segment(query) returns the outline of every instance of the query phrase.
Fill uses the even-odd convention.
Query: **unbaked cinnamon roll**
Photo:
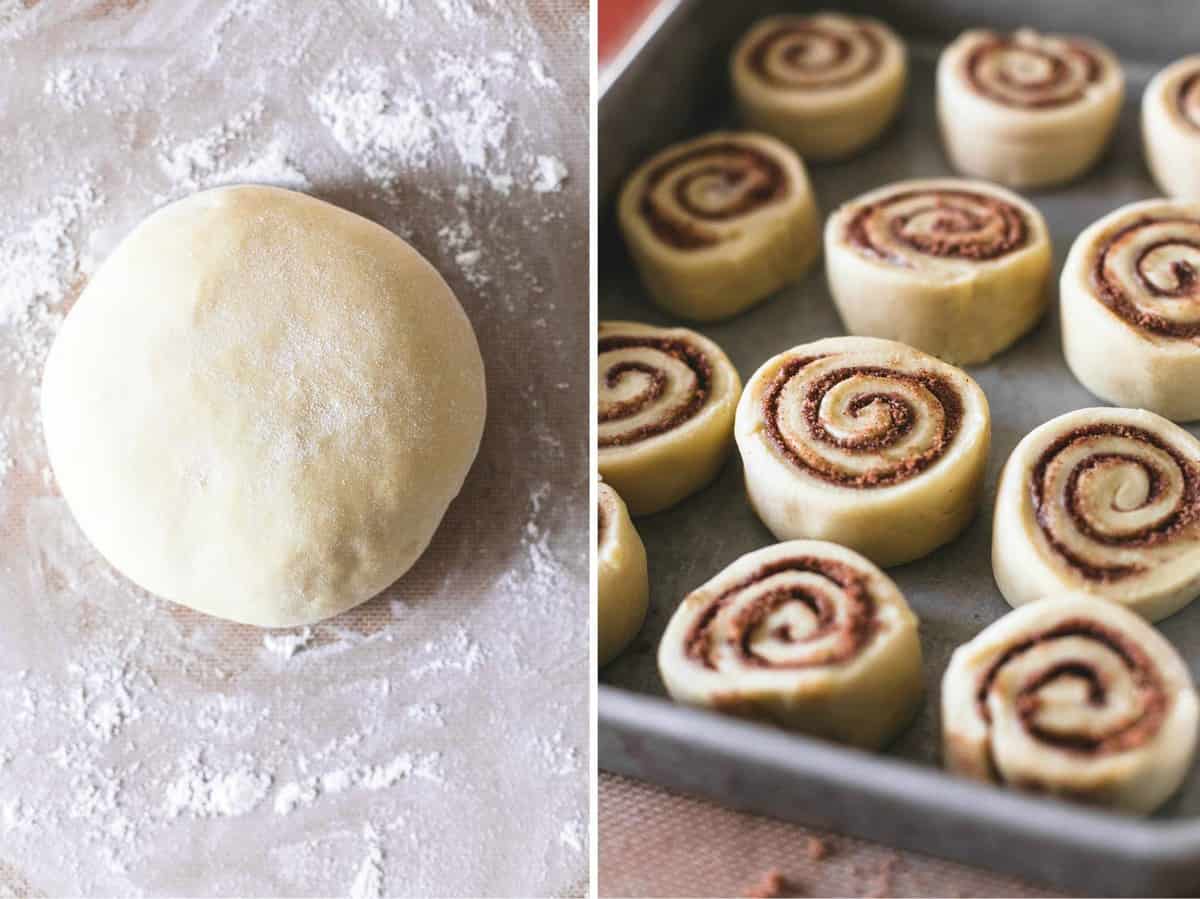
[[[978,29],[965,32],[945,49],[940,59],[937,76],[938,115],[944,143],[952,164],[964,173],[1018,187],[1039,187],[1065,182],[1087,170],[1101,154],[1115,126],[1124,94],[1124,76],[1116,57],[1103,46],[1079,36],[1041,35],[1030,29],[1021,29],[1008,36]]]
[[[1191,766],[1197,735],[1198,700],[1187,666],[1170,644],[1152,626],[1122,607],[1083,596],[1068,594],[1036,601],[1004,616],[955,652],[942,680],[943,761],[951,771],[980,780],[1141,813],[1153,811],[1175,791]]]
[[[805,274],[819,251],[819,216],[803,162],[790,147],[765,134],[719,132],[667,148],[641,166],[625,184],[618,204],[619,221],[628,246],[651,298],[666,311],[687,319],[710,321],[732,316]]]
[[[598,664],[603,666],[613,659],[629,644],[643,624],[647,609],[649,592],[647,558],[643,543],[631,520],[625,504],[615,490],[603,481],[598,486],[597,525],[597,608]]]
[[[1118,405],[1148,409],[1179,422],[1200,418],[1200,205],[1168,200],[1148,200],[1119,208],[1083,231],[1072,246],[1061,276],[1060,295],[1064,357],[1081,384],[1096,395]]]
[[[759,21],[740,41],[731,60],[732,83],[741,116],[750,128],[775,135],[795,148],[806,159],[831,159],[849,156],[877,137],[895,116],[903,96],[907,73],[905,46],[898,36],[879,20],[821,12],[815,15],[777,15]]]
[[[806,538],[829,540],[857,550],[879,565],[893,565],[919,558],[958,535],[976,510],[989,450],[990,422],[987,400],[979,386],[964,372],[903,344],[871,338],[829,338],[794,348],[767,361],[748,382],[736,412],[735,437],[742,457],[748,496],[759,517],[779,539]]]
[[[659,647],[658,664],[669,695],[678,701],[744,717],[766,721],[793,730],[867,748],[878,748],[890,740],[911,720],[922,692],[921,657],[917,620],[896,585],[867,559],[843,547],[820,541],[792,541],[771,546],[743,556],[685,598],[670,620]]]
[[[1079,410],[1058,417],[1032,431],[1016,447],[1002,472],[995,506],[992,561],[996,582],[1010,604],[1016,606],[1071,590],[1123,605],[1154,622],[1173,613],[1200,595],[1200,442],[1185,430],[1152,412],[1104,407]]]
[[[724,352],[714,342],[686,328],[662,329],[633,322],[600,322],[598,329],[598,465],[601,476],[619,493],[633,515],[647,515],[673,505],[713,480],[732,447],[732,425],[741,383],[737,372]]]
[[[1044,219],[1034,207],[1009,191],[981,182],[959,179],[934,179],[898,182],[870,192],[842,206],[828,220],[825,230],[826,268],[831,292],[846,329],[854,334],[894,339],[957,364],[980,363],[1011,344],[1036,324],[1045,309],[1052,251]]]
[[[1159,72],[1149,83],[1142,97],[1142,133],[1145,156],[1152,175],[1165,194],[1189,201],[1200,201],[1200,55],[1193,55],[1178,61]]]

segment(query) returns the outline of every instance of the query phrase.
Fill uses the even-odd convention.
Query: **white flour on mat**
[[[80,3],[0,5],[0,97],[6,104],[10,158],[0,176],[0,708],[0,895],[31,890],[51,895],[565,894],[587,880],[587,748],[585,439],[562,434],[569,390],[586,390],[586,364],[564,370],[562,361],[585,355],[564,341],[586,333],[586,3],[551,2],[536,14],[497,0],[372,0],[310,5],[273,0],[192,0],[179,4]],[[374,218],[412,241],[448,277],[480,333],[494,396],[481,463],[428,554],[394,590],[360,610],[311,627],[265,633],[175,609],[133,588],[98,557],[74,525],[47,468],[37,409],[42,364],[65,315],[96,266],[147,211],[196,190],[242,181],[309,191]],[[578,332],[558,333],[564,314]],[[544,341],[544,364],[530,348]]]

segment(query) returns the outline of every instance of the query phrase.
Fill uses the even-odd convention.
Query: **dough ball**
[[[316,622],[363,603],[405,573],[424,551],[477,453],[485,415],[484,369],[474,332],[459,303],[437,272],[409,245],[377,224],[309,196],[273,188],[240,186],[202,192],[161,209],[136,228],[100,268],[67,318],[47,361],[41,405],[50,460],[62,492],[85,535],[114,566],[147,591],[211,615],[270,628]]]

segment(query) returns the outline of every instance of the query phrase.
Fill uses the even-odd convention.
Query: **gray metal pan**
[[[714,799],[726,805],[808,823],[1022,875],[1077,892],[1105,895],[1197,894],[1200,889],[1200,776],[1194,771],[1177,797],[1154,818],[1143,820],[1021,795],[952,778],[939,770],[937,690],[952,649],[1009,610],[992,581],[989,553],[991,506],[1000,466],[1018,440],[1039,423],[1066,411],[1098,403],[1073,379],[1062,358],[1057,313],[1053,308],[1033,333],[988,364],[970,369],[991,400],[994,432],[985,503],[976,520],[958,540],[927,558],[891,571],[922,620],[927,695],[921,716],[885,754],[866,754],[702,711],[673,706],[665,699],[654,661],[657,641],[680,598],[741,554],[773,541],[745,501],[738,459],[732,458],[714,484],[675,508],[637,521],[650,559],[652,594],[648,621],[632,648],[602,672],[599,701],[599,763],[602,768]],[[1121,54],[1128,80],[1127,100],[1113,145],[1097,168],[1074,184],[1027,195],[1047,217],[1058,267],[1081,228],[1118,205],[1157,194],[1140,155],[1137,114],[1141,92],[1151,73],[1168,61],[1200,48],[1200,5],[1165,2],[985,2],[981,0],[839,4],[887,20],[910,41],[911,79],[905,108],[897,124],[874,146],[854,160],[809,168],[824,211],[870,188],[902,178],[950,174],[934,128],[933,71],[938,49],[964,27],[977,25],[1008,29],[1022,25],[1093,35]],[[733,42],[755,18],[781,8],[806,8],[805,4],[676,0],[666,3],[603,77],[599,113],[600,317],[668,323],[646,299],[612,221],[613,197],[623,177],[648,154],[680,138],[735,123],[728,94],[726,61]],[[843,332],[820,269],[734,321],[702,329],[725,348],[745,378],[767,357],[798,343]],[[1200,602],[1161,623],[1161,628],[1200,675],[1200,609]]]

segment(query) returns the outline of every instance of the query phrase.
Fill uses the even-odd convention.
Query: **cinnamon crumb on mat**
[[[809,837],[807,840],[806,849],[807,857],[812,861],[821,861],[827,858],[831,853],[831,848],[829,844],[825,839],[817,837]]]
[[[779,897],[799,895],[787,880],[778,868],[772,868],[756,883],[743,892],[744,899],[775,899]]]

